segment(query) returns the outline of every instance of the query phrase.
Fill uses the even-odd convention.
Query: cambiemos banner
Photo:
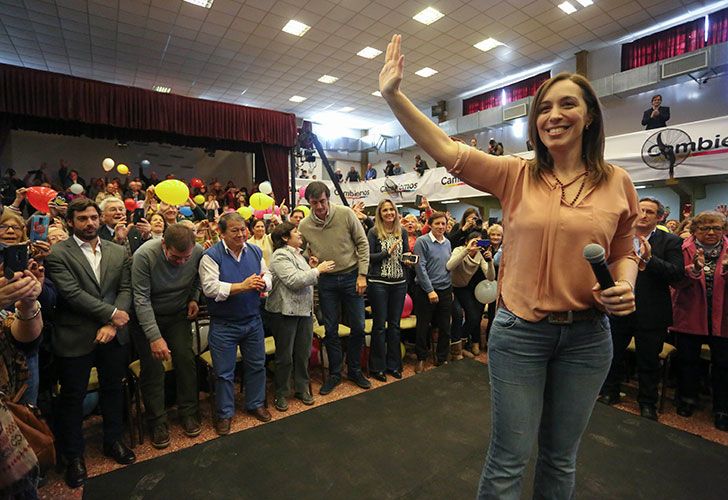
[[[605,145],[605,158],[610,163],[624,168],[635,183],[680,178],[728,174],[728,116],[609,137]],[[437,201],[490,195],[465,184],[456,177],[448,173],[445,168],[426,169],[421,177],[415,172],[408,172],[398,176],[377,178],[373,180],[341,184],[343,192],[350,205],[357,202],[364,202],[365,206],[376,206],[382,198],[389,198],[398,203],[414,203],[416,195],[421,194],[431,201]],[[342,202],[330,181],[325,181],[332,190],[331,202]],[[306,179],[296,179],[296,187],[304,186],[312,181]],[[533,152],[523,152],[516,155],[525,158],[532,157]]]

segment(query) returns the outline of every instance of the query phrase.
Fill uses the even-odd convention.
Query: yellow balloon
[[[299,210],[303,212],[306,217],[310,214],[310,209],[308,206],[302,205],[296,206],[294,210]]]
[[[117,172],[122,175],[126,175],[130,172],[129,171],[128,167],[124,164],[119,164],[117,167]]]
[[[156,185],[155,193],[161,201],[171,205],[182,205],[188,202],[189,196],[189,189],[187,185],[180,181],[175,179],[168,179]]]
[[[238,208],[237,213],[241,215],[246,220],[250,218],[253,214],[253,212],[251,208],[247,206],[242,206]]]
[[[205,202],[205,198],[203,195],[199,194],[194,197],[195,204],[201,205]]]
[[[250,206],[255,210],[265,210],[268,206],[266,198],[271,198],[259,192],[256,192],[251,195],[249,202]]]

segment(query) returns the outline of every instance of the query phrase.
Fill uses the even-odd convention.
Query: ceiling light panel
[[[169,87],[159,85],[155,85],[153,88],[154,91],[162,93],[169,93],[171,92],[171,88]]]
[[[576,1],[584,7],[587,7],[594,4],[592,0],[578,0]]]
[[[322,75],[318,80],[319,82],[328,84],[332,84],[336,82],[336,81],[340,78],[329,75]]]
[[[474,45],[474,47],[486,52],[498,46],[504,45],[503,43],[493,38],[488,38]]]
[[[295,95],[291,97],[290,96],[289,101],[290,101],[298,103],[305,101],[307,98],[301,96]]]
[[[339,109],[340,113],[341,112],[347,113],[355,110],[355,108],[353,107],[347,107],[349,106]]]
[[[193,5],[194,5],[210,9],[212,5],[214,0],[184,0],[184,1]]]
[[[571,14],[575,12],[577,10],[570,2],[566,1],[558,5],[559,8],[567,14]]]
[[[372,59],[376,57],[382,53],[383,52],[379,50],[368,46],[358,52],[357,55],[368,59]]]
[[[371,96],[372,95],[377,97],[381,97],[382,96],[381,92],[377,90],[377,91],[372,92]]]
[[[282,28],[282,31],[292,34],[299,37],[304,35],[310,28],[310,26],[295,20],[289,20],[287,24]]]
[[[445,16],[442,13],[432,7],[428,7],[414,16],[413,19],[425,25],[430,25]]]
[[[424,78],[427,78],[433,75],[438,73],[438,71],[428,67],[425,67],[414,73]]]

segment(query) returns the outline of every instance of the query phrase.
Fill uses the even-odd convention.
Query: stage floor
[[[487,366],[474,360],[463,360],[342,400],[90,479],[84,490],[84,498],[184,499],[236,498],[267,499],[474,499],[491,429]],[[728,490],[728,448],[693,435],[602,405],[597,405],[581,446],[577,472],[577,499],[724,499]],[[524,483],[523,498],[531,498],[532,463]]]

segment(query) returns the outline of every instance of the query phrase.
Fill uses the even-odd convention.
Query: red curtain
[[[147,140],[159,140],[161,133],[163,142],[180,143],[180,137],[214,142],[221,147],[231,143],[264,143],[290,148],[296,143],[296,126],[294,114],[209,101],[100,82],[47,72],[0,64],[0,114],[7,114],[16,126],[30,127],[35,130],[63,133],[81,133],[95,137],[119,136],[123,130],[132,135],[145,132]],[[241,146],[232,149],[246,149]]]
[[[273,189],[276,204],[278,204],[284,199],[288,200],[290,198],[288,189],[289,185],[289,157],[290,149],[284,147],[266,144],[261,145],[263,159],[267,169],[268,177]]]
[[[722,43],[728,41],[728,8],[709,15],[709,25],[707,45]]]
[[[705,46],[705,22],[703,17],[695,20],[634,41],[626,44],[622,45],[622,59],[621,70],[624,71],[676,56],[696,50]]]
[[[539,86],[548,79],[550,78],[550,72],[548,71],[502,88],[492,90],[477,96],[463,100],[463,116],[483,110],[495,107],[515,101],[535,94]],[[502,97],[505,91],[505,102],[502,102]]]

